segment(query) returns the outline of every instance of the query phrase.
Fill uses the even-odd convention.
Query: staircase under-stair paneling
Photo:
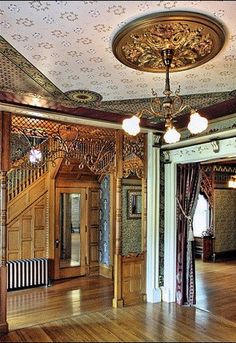
[[[48,214],[48,173],[45,173],[23,190],[11,200],[8,203],[7,219],[8,233],[7,260],[12,260],[25,259],[43,257],[48,257],[48,237],[49,233]]]

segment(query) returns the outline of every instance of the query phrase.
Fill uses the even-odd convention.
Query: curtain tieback
[[[187,215],[182,206],[178,198],[176,197],[177,202],[180,208],[182,213],[187,220],[188,224],[188,235],[187,240],[190,241],[194,241],[193,228],[193,224],[192,217],[189,215]]]

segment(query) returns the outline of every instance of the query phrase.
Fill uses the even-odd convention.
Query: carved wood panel
[[[46,216],[48,204],[47,197],[47,192],[36,201],[20,213],[15,220],[11,221],[8,225],[8,236],[7,259],[10,260],[30,258],[39,257],[47,257],[47,243],[48,229],[47,216]],[[16,207],[18,203],[16,201],[15,205]]]
[[[146,254],[142,253],[138,255],[132,255],[122,257],[122,299],[124,300],[124,304],[127,305],[136,304],[145,301],[145,255]]]

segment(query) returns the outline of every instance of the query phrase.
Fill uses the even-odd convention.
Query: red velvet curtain
[[[177,244],[177,263],[176,286],[176,302],[181,305],[185,304],[192,305],[196,303],[195,269],[194,244],[192,225],[192,221],[198,197],[200,185],[200,163],[193,163],[189,164],[177,165]]]

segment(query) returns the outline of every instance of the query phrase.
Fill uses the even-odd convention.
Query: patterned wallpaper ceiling
[[[105,102],[129,99],[151,98],[151,87],[161,96],[164,89],[164,74],[159,74],[137,71],[122,64],[115,58],[112,52],[112,40],[121,27],[134,19],[151,13],[176,10],[195,11],[211,16],[222,23],[227,33],[226,41],[224,47],[216,57],[207,63],[196,68],[171,74],[171,87],[174,91],[180,84],[182,95],[222,92],[230,92],[235,89],[236,79],[236,23],[235,19],[236,7],[236,1],[77,1],[2,1],[0,7],[0,25],[2,37],[10,44],[54,84],[61,94],[76,90],[88,90],[100,94]],[[27,90],[37,94],[38,85],[34,81],[29,79],[30,86]],[[24,83],[24,77],[19,70],[15,77],[15,83]],[[9,78],[5,81],[5,88],[12,88],[16,87]],[[42,90],[42,96],[50,96],[50,91]],[[4,58],[3,64],[11,63]]]

